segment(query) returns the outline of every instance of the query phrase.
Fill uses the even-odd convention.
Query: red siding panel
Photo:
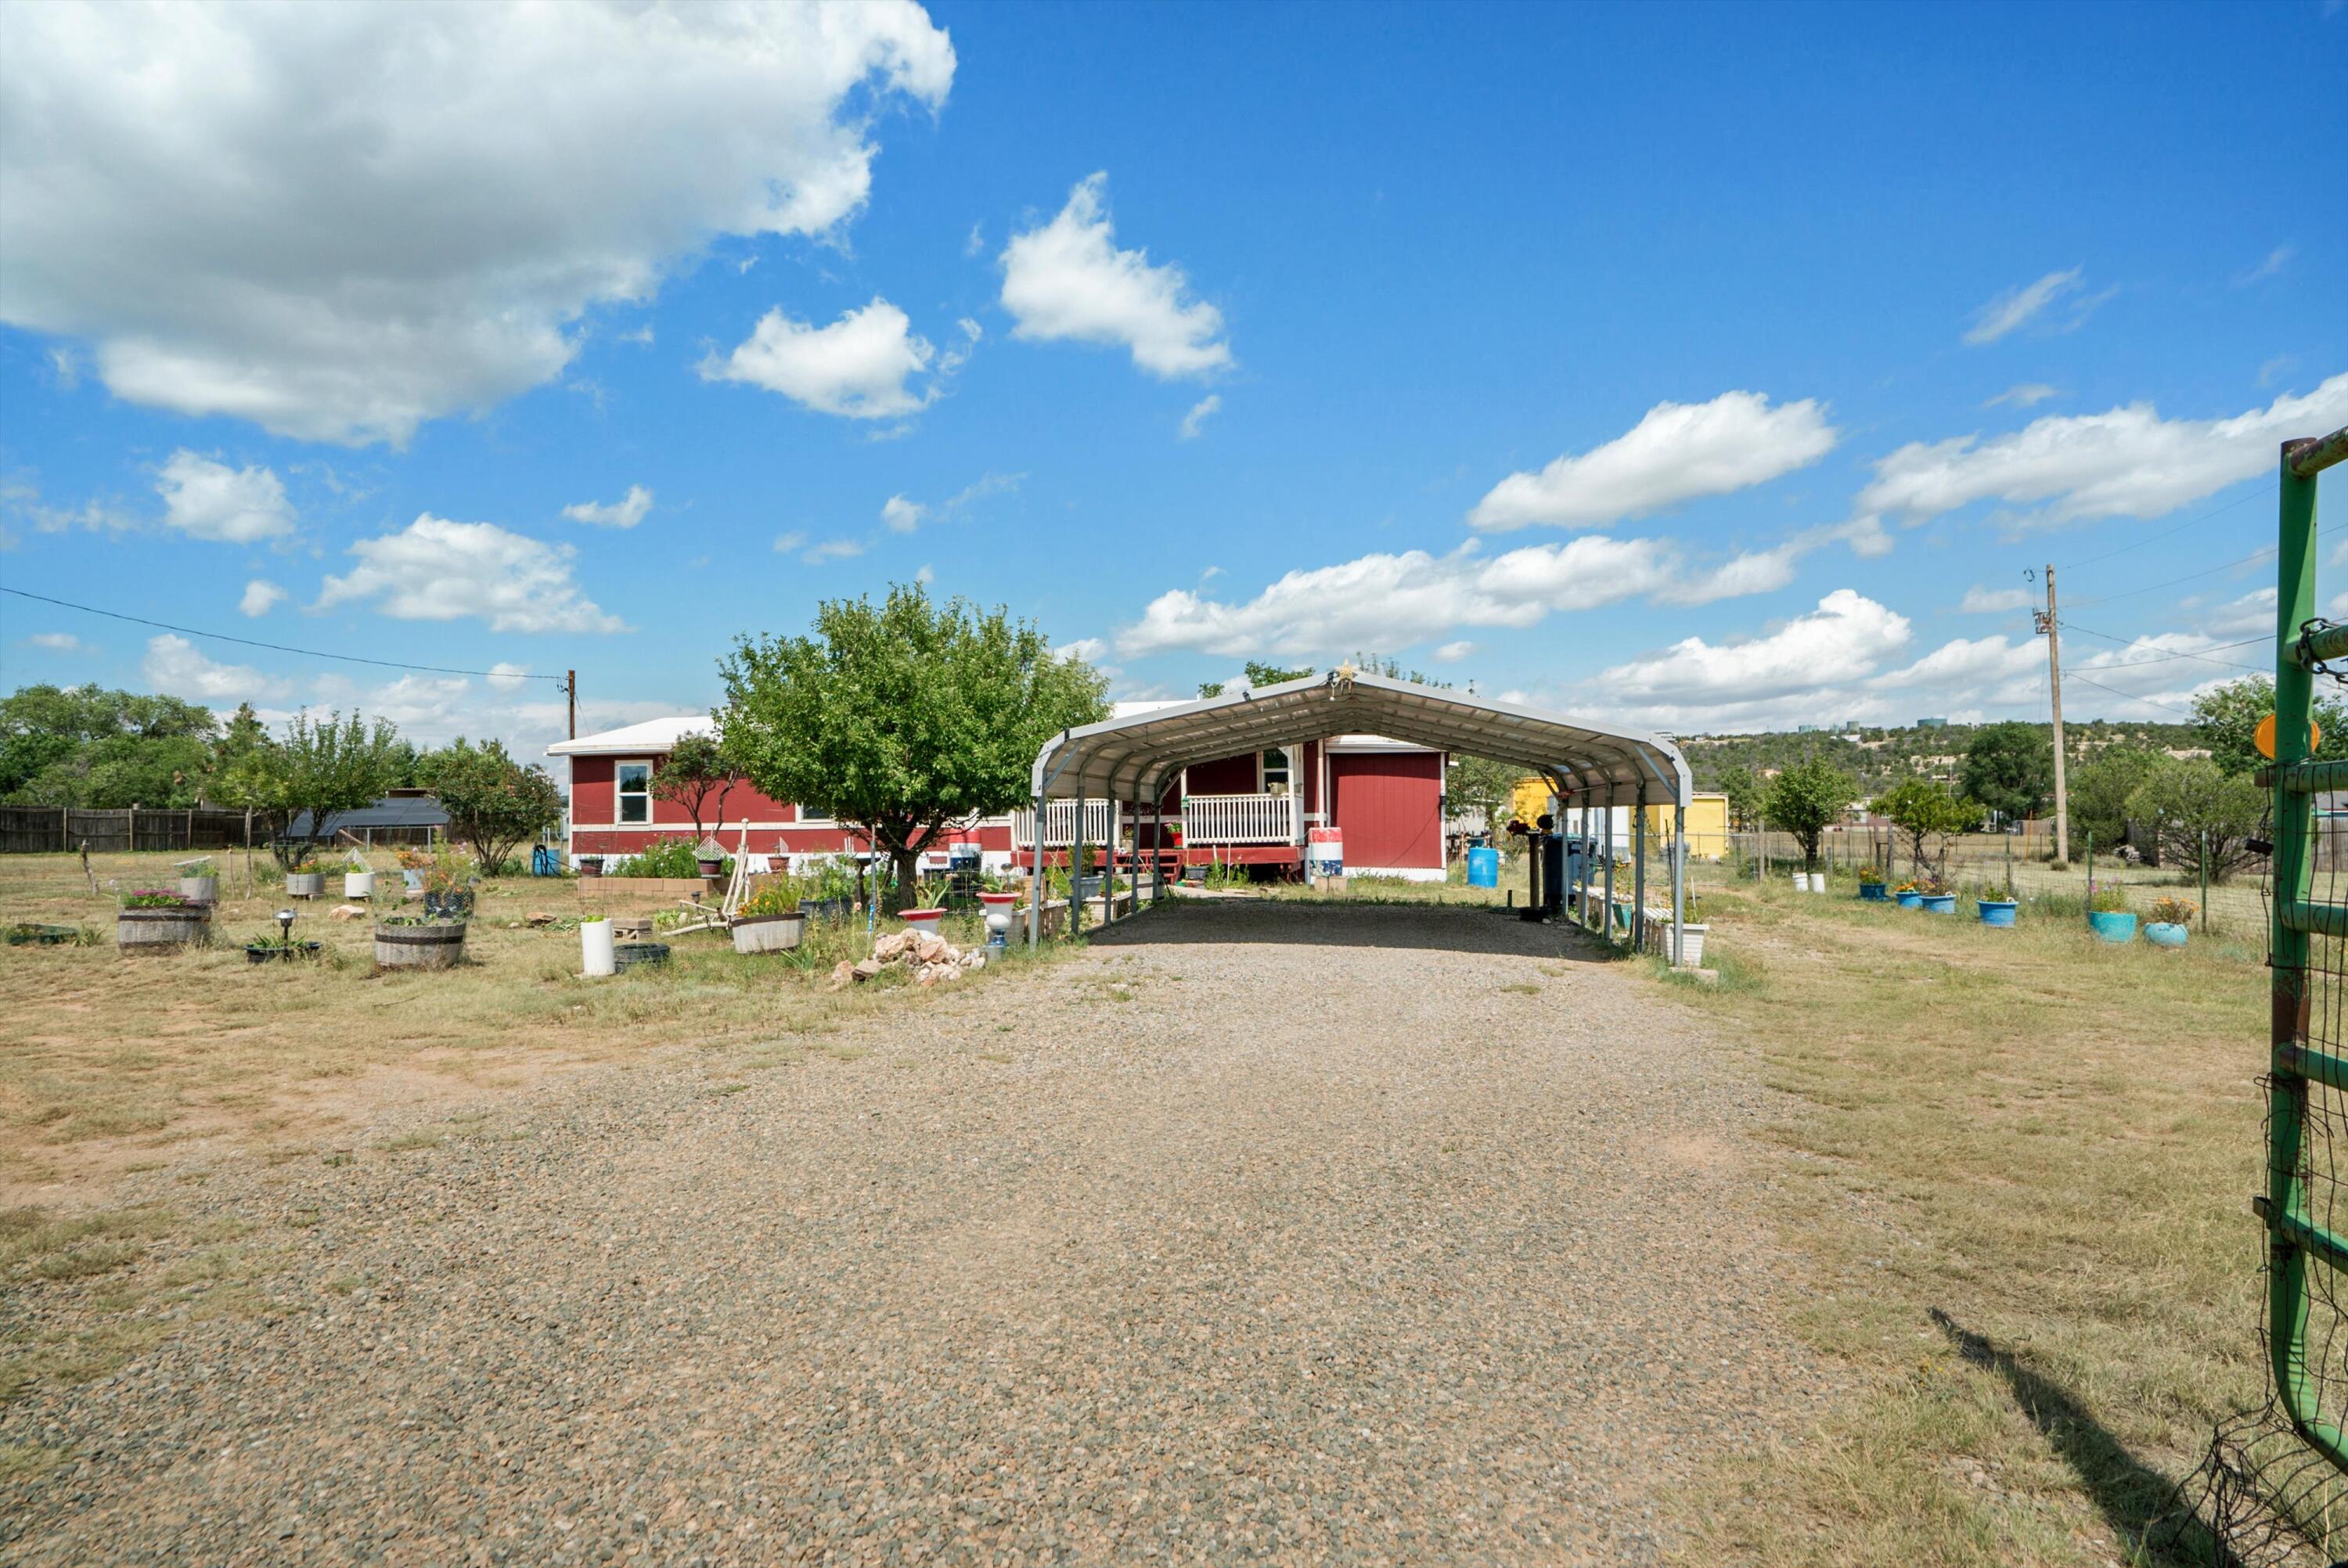
[[[1334,823],[1342,832],[1344,863],[1349,871],[1390,868],[1441,868],[1446,864],[1442,823],[1443,756],[1437,753],[1350,753],[1340,752],[1329,758]]]

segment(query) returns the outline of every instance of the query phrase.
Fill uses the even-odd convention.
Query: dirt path
[[[316,1212],[273,1282],[270,1317],[197,1326],[98,1383],[25,1397],[0,1415],[0,1440],[68,1449],[66,1464],[0,1490],[0,1551],[24,1563],[1017,1561],[1643,1563],[1659,1553],[1660,1500],[1714,1445],[1782,1433],[1807,1403],[1807,1365],[1770,1323],[1781,1289],[1747,1184],[1744,1136],[1772,1107],[1723,1051],[1622,968],[1558,955],[1561,936],[1473,908],[1179,904],[1099,938],[1089,955],[936,1009],[904,1034],[876,1025],[841,1041],[872,1054],[743,1075],[681,1069],[596,1073],[510,1098],[477,1133],[411,1153],[221,1176],[196,1201],[250,1216]]]

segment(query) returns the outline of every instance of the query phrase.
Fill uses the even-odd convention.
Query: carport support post
[[[1039,945],[1042,918],[1041,908],[1046,886],[1045,874],[1045,809],[1048,802],[1039,794],[1033,801],[1033,824],[1032,868],[1028,932],[1028,946],[1032,951]]]
[[[1083,906],[1081,893],[1086,799],[1079,793],[1075,801],[1075,820],[1069,851],[1070,896],[1068,930],[1072,938],[1081,931]]]
[[[1610,789],[1604,811],[1602,835],[1603,872],[1602,876],[1601,933],[1611,948],[1613,940],[1612,929],[1612,910],[1613,889],[1613,861],[1612,815],[1614,807],[1612,793]]]
[[[1684,804],[1675,800],[1673,807],[1673,833],[1671,855],[1673,916],[1671,945],[1671,963],[1675,968],[1683,963],[1686,856]]]
[[[1646,788],[1643,780],[1638,788],[1633,829],[1633,907],[1632,920],[1634,950],[1644,952],[1646,845],[1647,841]]]

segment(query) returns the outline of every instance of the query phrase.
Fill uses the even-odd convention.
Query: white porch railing
[[[1045,802],[1045,849],[1067,849],[1073,845],[1076,801],[1066,799]],[[1102,797],[1085,800],[1084,842],[1096,846],[1107,842],[1112,803]],[[1035,815],[1032,808],[1020,808],[1012,815],[1013,843],[1015,849],[1034,849],[1035,843]]]
[[[1181,817],[1185,846],[1279,845],[1297,843],[1297,801],[1293,795],[1243,794],[1191,795],[1185,800]]]

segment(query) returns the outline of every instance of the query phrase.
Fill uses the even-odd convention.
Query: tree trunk
[[[910,845],[900,844],[886,845],[892,867],[891,886],[884,898],[881,914],[894,917],[911,905],[918,871],[918,851]]]

